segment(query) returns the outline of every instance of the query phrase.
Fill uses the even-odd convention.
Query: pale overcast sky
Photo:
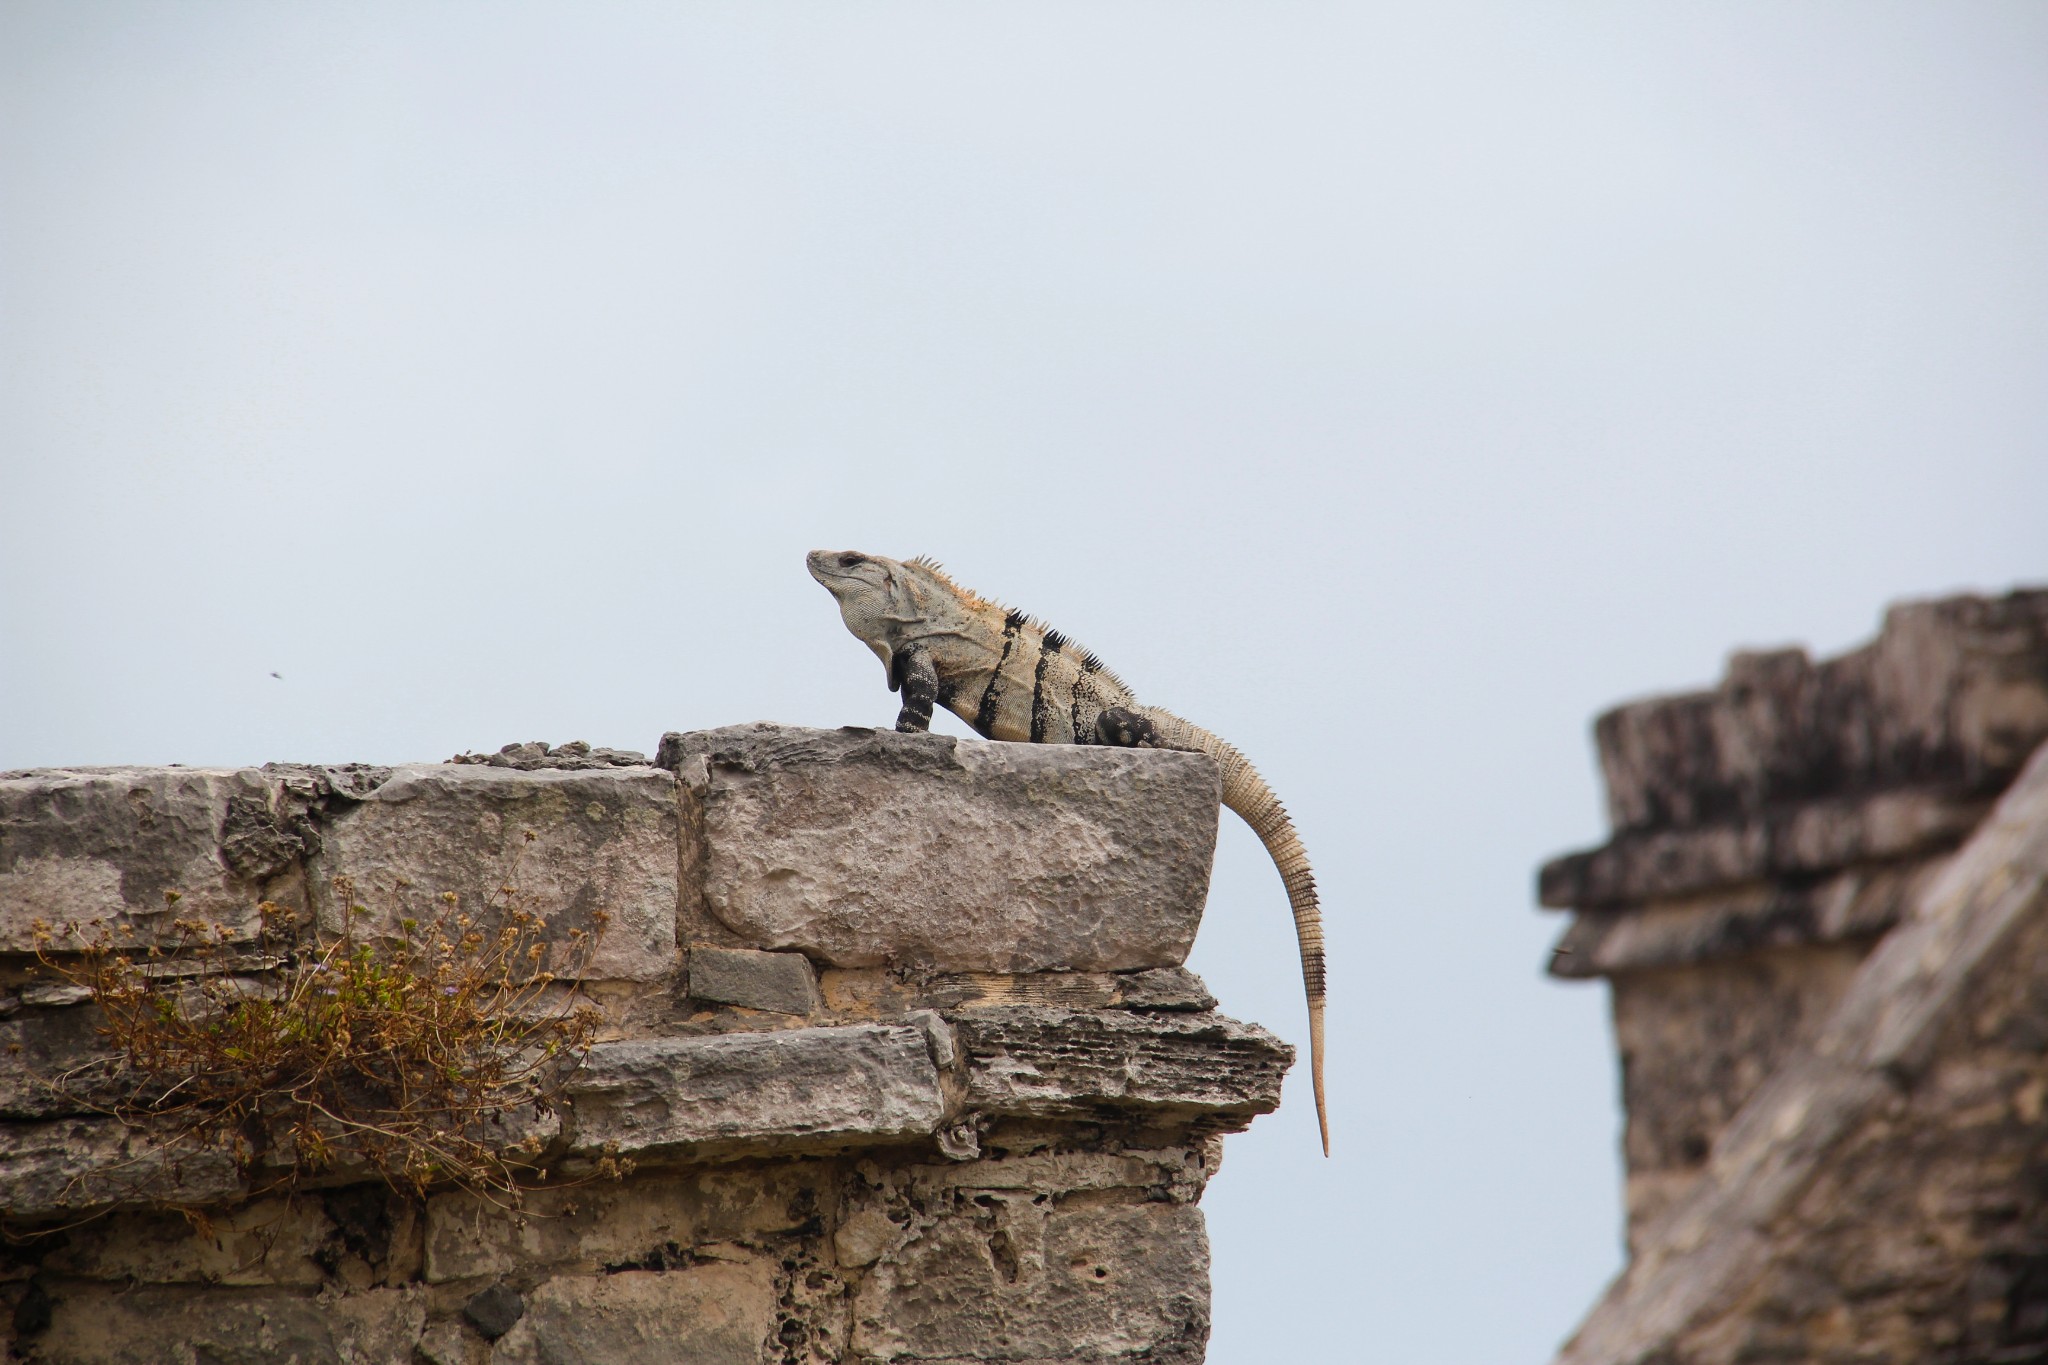
[[[1331,947],[1332,1161],[1317,1155],[1305,1078],[1230,1153],[1209,1195],[1218,1365],[1313,1359],[1484,1365],[1543,1360],[1620,1264],[1616,1086],[1603,989],[1540,976],[1558,921],[1531,907],[1534,864],[1603,835],[1586,726],[1615,700],[1711,682],[1731,647],[1801,641],[1831,652],[1867,637],[1887,600],[2048,580],[2048,9],[2036,4],[1362,5],[29,4],[0,2],[0,764],[420,760],[537,737],[652,750],[661,731],[753,720],[887,724],[897,703],[800,561],[814,546],[940,557],[964,583],[1043,615],[1099,652],[1140,691],[1243,746],[1295,812],[1325,891]],[[1306,1043],[1285,895],[1254,839],[1228,821],[1196,966],[1232,1012]]]

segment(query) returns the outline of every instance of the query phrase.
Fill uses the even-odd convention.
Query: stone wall
[[[440,765],[69,769],[0,775],[0,1169],[8,1243],[0,1253],[0,1328],[14,1359],[41,1361],[789,1362],[1199,1362],[1207,1332],[1207,1251],[1198,1201],[1228,1134],[1275,1107],[1292,1052],[1266,1031],[1225,1018],[1183,963],[1202,911],[1217,826],[1217,772],[1203,755],[984,744],[940,737],[751,726],[665,737],[655,763],[615,751],[529,745]],[[534,1124],[555,1189],[532,1192],[519,1213],[459,1190],[414,1200],[333,1171],[290,1198],[257,1196],[225,1153],[161,1149],[48,1081],[103,1052],[96,1004],[35,961],[35,922],[105,921],[137,945],[166,942],[174,917],[216,921],[235,969],[256,987],[283,964],[258,943],[259,901],[285,907],[310,942],[352,918],[336,879],[366,907],[351,932],[393,935],[412,905],[452,890],[477,905],[509,878],[545,917],[549,960],[605,1011],[603,1029],[556,1114]],[[598,951],[578,954],[571,933],[602,921]],[[590,1179],[603,1161],[631,1160],[625,1180]]]
[[[2048,1360],[2048,717],[2048,591],[1901,606],[1872,646],[1815,666],[1793,653],[1738,657],[1715,692],[1621,708],[1597,727],[1617,834],[1604,848],[1554,861],[1540,878],[1545,900],[1577,909],[1552,970],[1611,979],[1626,1102],[1631,1262],[1559,1357],[1560,1365],[1906,1361],[1965,1363]]]
[[[1609,979],[1627,1122],[1625,1148],[1630,1239],[1692,1186],[1720,1132],[1779,1064],[1809,1043],[1874,945],[1923,897],[2035,748],[2048,738],[2048,590],[1897,605],[1873,644],[1817,664],[1799,650],[1737,654],[1713,691],[1626,704],[1598,718],[1595,734],[1614,834],[1602,847],[1553,859],[1538,875],[1541,903],[1575,912],[1550,961],[1556,976]]]

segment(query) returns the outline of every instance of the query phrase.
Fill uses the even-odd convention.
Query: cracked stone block
[[[1069,1362],[1085,1365],[1140,1361],[1200,1365],[1209,1331],[1207,1245],[1201,1213],[1191,1205],[1164,1203],[1048,1209],[1026,1193],[1011,1199],[987,1195],[926,1223],[872,1266],[855,1297],[853,1346],[863,1358],[887,1361]]]
[[[685,793],[685,855],[695,863],[694,893],[710,916],[755,947],[799,950],[825,966],[846,968],[905,963],[946,972],[1118,971],[1181,965],[1192,943],[1205,900],[1217,831],[1219,785],[1215,766],[1205,755],[1165,751],[994,743],[856,729],[829,731],[759,724],[664,737],[658,762],[679,772]]]
[[[605,1043],[597,1045],[568,1088],[574,1111],[572,1150],[589,1156],[613,1145],[626,1155],[658,1154],[734,1143],[778,1150],[830,1148],[856,1142],[870,1144],[929,1137],[944,1114],[939,1081],[923,1028],[859,1025]]]
[[[810,1015],[821,1004],[815,971],[803,954],[696,946],[689,951],[688,992],[692,999],[795,1015]]]
[[[669,774],[653,768],[523,771],[485,766],[411,765],[402,767],[359,801],[331,815],[309,870],[310,893],[322,929],[338,933],[349,918],[332,882],[346,876],[367,913],[355,917],[355,932],[396,936],[403,918],[429,919],[443,911],[442,892],[455,892],[463,909],[494,924],[508,898],[545,921],[551,971],[574,971],[573,930],[597,933],[596,911],[609,916],[594,955],[576,974],[584,979],[645,981],[668,975],[676,965],[677,821],[674,783]]]
[[[951,1022],[970,1066],[968,1106],[989,1113],[1046,1117],[1070,1116],[1106,1105],[1141,1110],[1195,1111],[1245,1121],[1278,1107],[1284,1077],[1294,1050],[1265,1029],[1220,1016],[1077,1011],[1051,1007],[1013,1006],[960,1011]]]
[[[758,1365],[778,1321],[774,1273],[768,1265],[709,1264],[663,1272],[631,1271],[605,1276],[557,1278],[542,1283],[528,1297],[525,1314],[497,1343],[491,1359],[497,1365]]]
[[[227,926],[230,943],[253,940],[262,922],[256,907],[265,894],[261,876],[238,876],[224,857],[221,844],[232,806],[269,808],[272,786],[257,769],[135,767],[39,771],[0,778],[0,952],[34,952],[36,920],[56,926],[104,921],[117,933],[130,926],[137,942],[151,943],[170,937],[173,919],[197,918]],[[245,870],[271,876],[284,868],[267,860],[244,861]]]

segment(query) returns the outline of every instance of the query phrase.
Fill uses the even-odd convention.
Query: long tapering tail
[[[1279,871],[1288,894],[1295,925],[1309,1015],[1312,1083],[1324,1156],[1330,1154],[1324,1079],[1324,1015],[1326,980],[1323,935],[1317,890],[1304,848],[1282,803],[1248,760],[1233,745],[1171,713],[1148,707],[1142,713],[1154,725],[1160,747],[1206,752],[1222,769],[1222,802],[1246,821],[1264,844]]]

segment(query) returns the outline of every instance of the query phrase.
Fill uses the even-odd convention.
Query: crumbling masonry
[[[1605,846],[1552,861],[1539,878],[1543,903],[1577,912],[1553,959],[1557,975],[1609,979],[1625,1104],[1630,1263],[1559,1357],[1560,1365],[1697,1365],[1895,1361],[1951,1365],[2048,1359],[2048,646],[2048,590],[1896,606],[1872,645],[1818,664],[1797,650],[1737,655],[1714,691],[1622,706],[1595,727],[1614,834]]]
[[[1183,963],[1201,916],[1217,830],[1217,771],[1204,755],[958,742],[947,737],[751,726],[666,737],[655,762],[583,746],[522,746],[482,761],[391,767],[53,769],[0,776],[0,1188],[10,1243],[0,1250],[0,1331],[15,1359],[57,1362],[764,1363],[768,1362],[1199,1362],[1208,1330],[1207,1248],[1197,1203],[1227,1134],[1275,1107],[1292,1052],[1266,1031],[1222,1017]],[[103,919],[151,942],[177,913],[221,923],[231,945],[255,942],[261,900],[331,932],[349,912],[332,888],[347,877],[372,914],[356,933],[394,932],[395,888],[480,896],[523,849],[522,891],[547,911],[550,942],[609,917],[579,988],[605,1010],[604,1031],[543,1137],[553,1171],[572,1180],[609,1154],[633,1161],[631,1176],[528,1195],[524,1217],[459,1191],[414,1201],[340,1174],[292,1199],[249,1199],[236,1165],[217,1152],[160,1152],[48,1082],[105,1047],[87,993],[36,969],[33,922]]]

